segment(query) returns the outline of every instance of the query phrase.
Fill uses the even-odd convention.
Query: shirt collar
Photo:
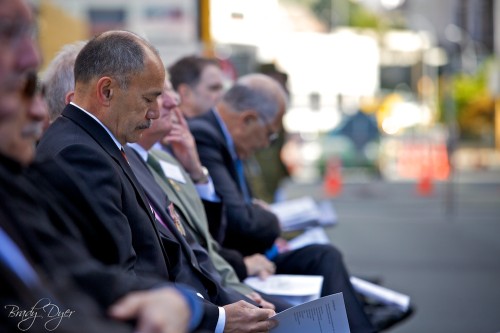
[[[148,154],[148,152],[141,146],[137,143],[128,143],[127,146],[128,146],[135,150],[139,155],[143,161],[147,162]]]
[[[114,143],[115,143],[119,150],[120,150],[124,147],[121,144],[107,127],[96,117],[95,116],[76,104],[72,102],[69,103],[74,106],[92,118],[105,129],[105,130],[112,139]]]

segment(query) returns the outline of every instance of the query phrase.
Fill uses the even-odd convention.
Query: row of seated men
[[[6,131],[8,117],[0,129],[14,141],[21,135],[25,151],[2,145],[2,195],[11,200],[2,200],[2,229],[14,247],[28,258],[23,266],[19,258],[12,267],[29,267],[14,276],[22,277],[27,270],[29,278],[21,278],[21,285],[30,286],[25,293],[12,288],[5,298],[26,305],[36,299],[55,299],[63,305],[76,303],[53,295],[49,290],[59,287],[54,281],[68,280],[69,289],[85,295],[77,298],[99,305],[87,307],[98,313],[79,325],[67,325],[70,332],[101,323],[126,330],[135,325],[142,331],[180,332],[190,330],[260,332],[270,330],[275,323],[267,318],[290,305],[268,295],[259,295],[239,281],[244,275],[283,273],[324,275],[322,295],[343,291],[351,332],[376,331],[357,299],[338,250],[331,246],[315,245],[296,251],[287,251],[285,242],[279,240],[279,224],[263,203],[253,200],[241,168],[241,160],[269,144],[269,138],[278,128],[286,103],[282,88],[271,79],[258,75],[244,76],[220,98],[215,96],[217,111],[210,105],[194,118],[181,110],[158,53],[146,40],[129,32],[109,31],[75,48],[72,60],[65,63],[65,52],[61,53],[44,76],[44,88],[52,121],[39,141],[34,164],[32,143],[38,140],[45,120],[45,109],[33,86],[33,75],[28,75],[39,66],[39,57],[31,38],[13,42],[5,68],[16,68],[25,83],[16,93],[2,95],[2,112],[10,115],[21,134]],[[31,23],[31,14],[23,1],[15,1],[1,6],[24,13],[27,25]],[[185,105],[193,97],[172,75],[172,81]],[[119,320],[134,319],[122,325],[101,316],[111,315]],[[207,86],[209,92],[220,94],[221,87]],[[4,325],[19,325],[19,320],[11,317]],[[51,107],[58,99],[63,105],[58,108]],[[19,64],[28,56],[32,52],[32,59]]]

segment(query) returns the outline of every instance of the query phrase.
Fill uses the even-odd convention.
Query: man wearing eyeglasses
[[[215,108],[197,117],[188,119],[191,131],[195,138],[201,162],[209,171],[218,194],[224,204],[227,223],[223,245],[237,250],[246,256],[257,253],[266,254],[276,266],[276,274],[304,274],[323,275],[324,281],[321,296],[343,292],[351,332],[371,332],[375,331],[357,299],[352,286],[340,252],[331,245],[311,245],[297,250],[287,251],[285,242],[281,241],[279,237],[281,232],[277,218],[262,202],[254,200],[244,174],[242,160],[249,158],[257,151],[268,146],[280,127],[287,100],[285,92],[278,82],[271,78],[262,74],[250,74],[240,78],[225,94]]]

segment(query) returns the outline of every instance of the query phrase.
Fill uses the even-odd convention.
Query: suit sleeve
[[[38,187],[39,193],[43,193],[43,197],[36,200],[45,209],[37,214],[37,218],[25,218],[25,223],[18,226],[19,229],[26,225],[27,230],[21,231],[25,238],[32,237],[29,243],[39,260],[46,269],[49,276],[55,274],[58,267],[65,267],[82,289],[94,296],[101,306],[106,307],[130,291],[147,289],[169,284],[158,278],[137,276],[133,271],[124,271],[116,266],[108,263],[117,254],[110,251],[101,251],[101,261],[96,260],[90,251],[102,248],[98,246],[86,247],[87,236],[93,233],[92,240],[109,243],[109,236],[104,229],[96,229],[97,225],[88,223],[88,219],[99,219],[94,210],[99,207],[91,206],[87,200],[88,194],[71,172],[55,161],[51,160],[32,166],[26,174],[28,179]],[[65,187],[57,187],[58,183],[64,183]],[[36,208],[32,208],[24,211],[31,211]],[[80,212],[87,212],[83,216]],[[75,228],[76,224],[82,228]],[[86,229],[82,226],[89,225]]]
[[[241,280],[242,281],[248,277],[246,266],[244,262],[244,258],[243,257],[238,251],[226,248],[220,248],[219,252],[220,256],[226,260],[233,268],[237,275],[240,281]]]
[[[230,171],[232,161],[224,157],[224,150],[226,150],[224,143],[217,139],[216,134],[208,128],[206,124],[191,121],[190,124],[192,132],[195,138],[201,162],[209,171],[215,186],[217,192],[222,198],[225,208],[225,214],[227,221],[227,225],[225,237],[223,244],[228,247],[236,249],[244,255],[248,255],[256,253],[263,253],[272,246],[275,240],[280,234],[280,229],[277,217],[273,213],[254,204],[246,204],[237,184]]]

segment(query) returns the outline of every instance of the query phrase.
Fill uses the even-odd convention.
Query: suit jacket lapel
[[[199,270],[196,258],[189,244],[186,239],[177,229],[171,217],[167,212],[167,206],[171,203],[167,196],[156,182],[147,165],[134,150],[127,146],[126,150],[129,157],[130,154],[130,162],[134,167],[134,169],[153,207],[162,220],[168,227],[168,229],[161,224],[158,228],[159,232],[171,240],[172,238],[181,245],[181,249],[195,267]]]
[[[228,169],[233,179],[239,188],[241,193],[243,193],[243,189],[241,187],[238,175],[235,164],[228,145],[222,128],[221,127],[216,115],[214,114],[216,111],[212,109],[212,110],[199,117],[206,120],[210,125],[216,129],[218,136],[216,139],[220,142],[223,148],[222,153],[225,163],[224,163]],[[251,197],[251,189],[247,182],[247,188]],[[244,180],[246,183],[246,178]]]
[[[154,225],[154,216],[151,211],[150,206],[142,188],[135,176],[129,165],[122,155],[115,143],[103,127],[93,119],[77,108],[70,104],[63,111],[62,115],[72,120],[89,134],[113,159],[121,168],[133,186],[136,192],[136,195],[140,198],[139,203],[147,213]]]
[[[205,213],[204,208],[200,201],[190,200],[192,195],[198,196],[197,192],[190,194],[191,190],[195,191],[194,185],[191,182],[188,175],[183,168],[169,153],[158,150],[154,150],[149,152],[159,160],[162,160],[177,166],[182,174],[187,184],[177,184],[175,180],[170,179],[164,180],[152,167],[148,165],[148,168],[155,178],[160,187],[165,191],[170,199],[182,213],[186,217],[191,217],[183,219],[194,230],[196,230],[201,233],[206,237],[209,229],[200,228],[199,224],[193,222],[193,219],[206,219],[204,215]]]

